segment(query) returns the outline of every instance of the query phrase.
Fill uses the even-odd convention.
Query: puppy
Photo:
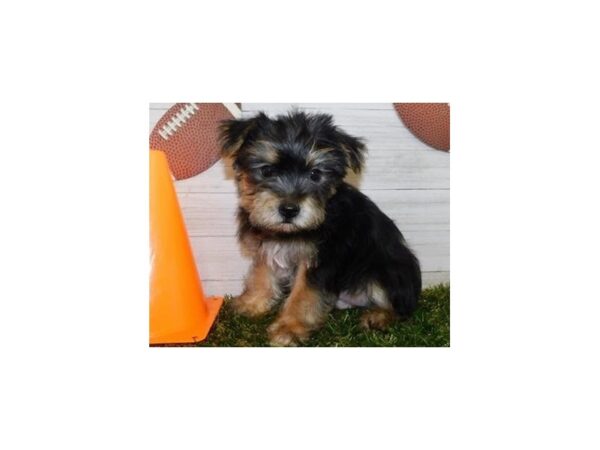
[[[396,317],[410,315],[415,308],[421,291],[421,274],[418,260],[406,245],[401,233],[395,225],[371,200],[343,180],[349,169],[359,173],[363,166],[366,148],[361,139],[351,136],[335,126],[330,115],[294,112],[271,119],[262,112],[253,118],[226,121],[219,127],[223,156],[232,157],[239,198],[238,221],[239,239],[243,250],[254,259],[242,294],[233,301],[236,312],[250,316],[260,316],[282,301],[278,317],[268,329],[271,344],[283,346],[298,345],[308,338],[310,332],[321,326],[333,307],[368,306],[361,320],[363,327],[384,329]]]

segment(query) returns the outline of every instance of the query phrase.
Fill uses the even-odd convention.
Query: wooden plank
[[[250,261],[241,255],[236,238],[232,236],[206,237],[195,237],[190,237],[196,262],[203,279],[222,280],[241,279],[247,271]],[[411,247],[421,262],[423,272],[449,271],[449,242],[444,242],[440,239],[437,243],[409,241]]]
[[[193,251],[198,270],[203,280],[233,280],[243,278],[247,271],[250,261],[241,255],[236,237],[230,236],[228,237],[190,237]]]
[[[237,238],[233,236],[220,236],[214,237],[192,236],[191,240],[195,258],[203,278],[210,279],[234,279],[242,277],[246,273],[249,262],[240,252]],[[428,240],[419,240],[415,234],[405,233],[406,240],[419,259],[423,271],[449,271],[449,242],[444,234],[438,233],[434,234],[435,237]]]
[[[242,278],[237,280],[203,280],[203,290],[206,296],[217,296],[232,295],[237,296],[242,292],[243,288],[243,282]]]
[[[319,110],[332,115],[335,123],[349,133],[366,138],[370,145],[380,145],[383,140],[391,143],[396,151],[402,151],[412,149],[432,149],[418,139],[409,131],[391,106],[387,109],[363,110],[341,109],[336,106],[324,107]],[[272,109],[265,104],[264,112],[270,115],[276,115],[289,111],[282,107],[276,104]],[[244,117],[250,117],[257,113],[253,110],[245,110]],[[306,108],[299,104],[298,109],[313,112],[320,111],[313,108]]]
[[[366,136],[368,151],[365,170],[360,177],[350,176],[351,180],[362,189],[448,189],[450,185],[449,173],[450,159],[449,154],[432,149],[413,136],[401,123],[393,111],[375,111],[379,117],[371,118],[376,123],[386,116],[388,121],[396,123],[396,129],[389,124],[368,129],[368,120],[362,120],[361,112],[353,112],[358,118],[354,125],[347,123],[344,127],[348,133]],[[178,182],[177,189],[182,192],[234,192],[233,182],[227,184],[226,179],[233,180],[233,173],[230,167],[231,161],[220,161],[218,166],[190,179]]]
[[[337,125],[343,128],[349,128],[349,132],[351,131],[360,136],[370,134],[370,132],[381,132],[386,134],[390,131],[400,132],[406,129],[393,110],[391,111],[382,110],[362,111],[351,111],[332,109],[331,110],[323,111],[332,114]],[[155,122],[168,110],[161,108],[153,108],[149,110],[150,122]],[[251,111],[246,111],[242,114],[246,117],[254,116],[255,112]],[[275,114],[279,111],[268,111],[269,114]],[[286,112],[289,110],[283,110],[280,112]]]
[[[379,161],[372,157],[372,162],[362,174],[358,176],[353,174],[349,175],[346,181],[363,191],[372,190],[423,190],[427,189],[448,190],[450,186],[449,168],[427,166],[427,164],[417,163],[411,166],[404,166],[400,168],[396,165],[390,164],[386,171],[386,165],[383,159]],[[186,180],[177,180],[176,185],[177,192],[214,192],[229,193],[236,192],[233,178],[228,172],[227,165],[222,162],[218,162],[205,172]]]
[[[442,271],[440,272],[423,272],[422,276],[423,286],[424,288],[427,287],[443,283],[450,283],[450,271]]]
[[[310,108],[300,107],[295,110],[304,111],[308,113],[326,113],[332,115],[336,125],[355,127],[362,123],[367,128],[384,129],[390,127],[399,129],[404,127],[404,125],[396,113],[393,109],[356,110],[346,109],[341,109],[336,107]],[[290,108],[276,108],[272,109],[264,109],[261,111],[272,117],[282,114],[286,114],[293,110]],[[243,117],[252,117],[260,111],[248,110],[243,110]]]
[[[388,110],[393,109],[393,103],[242,103],[242,110],[251,112],[256,111],[287,111],[293,108],[312,109],[319,109],[323,110],[327,109],[346,110],[358,110],[362,111],[375,110]]]
[[[224,279],[228,280],[242,278],[246,273],[251,260],[242,256],[235,237],[191,237],[194,253],[202,278],[215,280]],[[423,272],[434,272],[449,271],[449,243],[425,244],[412,241],[411,246],[420,260]]]
[[[382,148],[372,147],[367,158],[365,170],[360,176],[349,174],[348,181],[362,190],[377,189],[449,189],[450,185],[449,164],[449,155],[435,150],[400,152],[390,148]],[[194,177],[176,182],[176,188],[178,192],[235,192],[234,178],[230,160],[219,160],[215,165],[204,172]]]
[[[189,236],[235,236],[237,232],[236,216],[238,201],[236,193],[215,194],[209,193],[180,193],[178,196]]]
[[[449,190],[362,190],[366,195],[377,204],[379,208],[393,220],[402,232],[414,231],[443,230],[449,230],[449,198],[450,194]]]
[[[365,192],[379,207],[386,214],[395,221],[400,230],[409,237],[430,232],[449,231],[449,190],[420,190],[394,191],[390,190],[370,191]],[[180,204],[190,236],[234,236],[236,232],[235,213],[237,209],[237,197],[235,193],[194,193],[178,193]]]
[[[154,127],[166,111],[162,110],[155,109],[151,109],[149,112],[149,117],[150,133],[151,133]]]
[[[167,110],[172,107],[175,103],[150,103],[149,106],[150,106],[150,110],[162,110],[163,112]]]
[[[230,160],[219,160],[211,167],[204,172],[194,177],[182,180],[176,180],[175,185],[176,191],[179,193],[193,192],[200,193],[235,193],[236,191],[233,172]]]

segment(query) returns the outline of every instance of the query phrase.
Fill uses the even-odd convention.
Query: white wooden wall
[[[309,111],[320,111],[332,114],[336,123],[348,132],[366,139],[369,152],[365,170],[361,178],[351,180],[387,214],[394,220],[421,261],[425,285],[449,281],[449,154],[432,149],[414,137],[403,124],[390,104],[252,104],[246,103],[241,106],[245,117],[261,111],[271,114],[288,111],[292,106]],[[242,288],[242,281],[249,264],[240,254],[235,234],[236,193],[230,170],[220,161],[211,168],[195,177],[175,183],[205,291],[209,295],[238,294]],[[150,130],[172,104],[150,104]]]

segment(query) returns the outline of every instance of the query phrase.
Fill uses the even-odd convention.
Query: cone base
[[[154,334],[150,336],[150,344],[165,344],[188,343],[192,343],[199,342],[205,339],[222,305],[223,301],[223,297],[207,297],[205,303],[207,310],[207,315],[204,317],[199,325],[193,329],[189,329],[158,335]]]

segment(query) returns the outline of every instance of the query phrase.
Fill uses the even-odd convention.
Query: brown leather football
[[[428,145],[436,149],[446,151],[450,151],[450,111],[449,104],[445,103],[394,103],[394,107],[405,125],[416,137]]]
[[[192,177],[210,168],[220,157],[220,151],[218,143],[218,126],[220,121],[233,118],[231,112],[221,103],[177,103],[167,111],[155,126],[150,136],[150,149],[165,151],[170,169],[174,177],[179,180]]]

